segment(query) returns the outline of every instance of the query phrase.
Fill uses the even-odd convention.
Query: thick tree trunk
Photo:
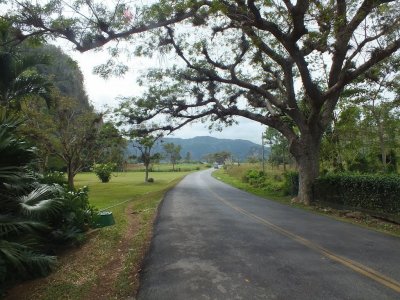
[[[304,203],[302,204],[309,205],[312,201],[312,190],[313,184],[315,180],[319,175],[319,167],[320,145],[320,139],[317,137],[307,136],[309,137],[305,138],[294,147],[294,151],[292,153],[295,158],[298,167],[299,175],[299,188],[297,197],[292,200],[295,202]]]
[[[299,189],[297,199],[300,202],[308,206],[312,201],[312,189],[314,181],[318,177],[319,173],[319,157],[315,156],[316,157],[308,156],[303,158],[298,162],[299,174]]]

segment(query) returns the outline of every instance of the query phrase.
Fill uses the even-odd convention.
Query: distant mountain
[[[238,139],[222,139],[206,136],[201,136],[188,139],[176,138],[163,138],[162,142],[158,142],[154,148],[154,152],[164,152],[162,145],[164,143],[173,143],[182,147],[181,154],[183,159],[189,151],[191,154],[191,160],[198,161],[204,160],[204,156],[211,153],[226,151],[232,153],[235,159],[239,159],[241,161],[245,161],[250,156],[256,156],[261,157],[262,150],[262,146],[246,140]],[[130,143],[127,150],[128,155],[135,154],[135,150]],[[269,148],[265,146],[265,157],[268,157],[269,153]]]

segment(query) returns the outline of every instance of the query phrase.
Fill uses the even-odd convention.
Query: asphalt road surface
[[[138,299],[348,299],[400,299],[400,239],[356,226],[263,199],[231,187],[211,177],[211,169],[189,175],[167,194],[162,204],[155,226],[152,244],[142,272]]]

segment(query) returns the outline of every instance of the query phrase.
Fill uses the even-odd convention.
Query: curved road
[[[341,299],[400,299],[400,239],[356,226],[263,199],[229,186],[211,177],[211,169],[188,175],[172,190],[168,193],[163,201],[155,226],[152,244],[141,274],[141,283],[138,299]]]

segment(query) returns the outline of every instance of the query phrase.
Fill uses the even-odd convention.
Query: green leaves
[[[32,191],[28,194],[18,197],[17,200],[19,202],[20,210],[21,215],[33,219],[40,220],[44,220],[51,216],[57,215],[61,211],[62,207],[62,202],[55,197],[60,197],[62,190],[61,186],[53,185],[41,185]]]
[[[115,169],[116,168],[116,164],[114,163],[105,163],[103,164],[95,164],[93,167],[93,171],[103,183],[109,182],[112,173]]]
[[[367,175],[345,174],[335,174],[321,177],[317,179],[314,185],[314,195],[315,201],[325,202],[342,205],[346,207],[370,210],[377,212],[400,215],[400,201],[397,200],[400,193],[400,176],[396,175]]]

